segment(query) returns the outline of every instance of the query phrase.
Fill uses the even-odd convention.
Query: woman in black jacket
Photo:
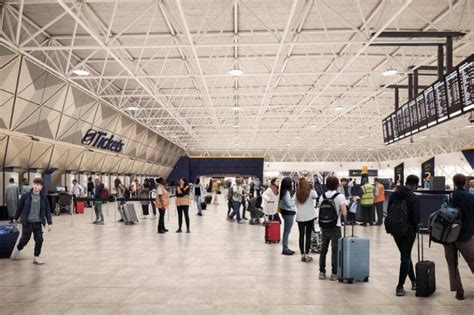
[[[416,290],[416,280],[411,259],[411,251],[416,238],[416,234],[420,218],[420,202],[418,198],[413,192],[418,187],[419,178],[415,175],[409,175],[406,180],[406,185],[398,188],[390,197],[387,210],[387,216],[386,225],[387,231],[392,234],[400,252],[400,261],[399,279],[396,291],[396,296],[403,296],[405,293],[403,286],[408,275],[412,283],[412,290]],[[406,224],[397,223],[395,228],[395,224],[391,225],[390,218],[395,216],[395,212],[406,211]]]

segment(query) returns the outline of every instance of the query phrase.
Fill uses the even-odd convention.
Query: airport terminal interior
[[[0,0],[0,314],[474,314],[474,0]]]

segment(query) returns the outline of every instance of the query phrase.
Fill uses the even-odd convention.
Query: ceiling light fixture
[[[342,111],[344,108],[340,106],[339,106],[334,109],[337,111]]]
[[[79,76],[86,76],[90,75],[90,72],[86,70],[82,69],[75,69],[71,72]]]
[[[383,77],[384,76],[393,76],[398,74],[398,70],[397,70],[393,68],[389,68],[382,72]]]
[[[135,111],[139,110],[139,108],[134,106],[130,106],[126,108],[127,110],[131,111]]]
[[[233,126],[235,127],[233,128],[239,128],[239,125],[237,124]]]
[[[228,73],[233,76],[242,76],[240,75],[244,74],[243,70],[237,69],[239,68],[235,68],[231,70]]]
[[[240,108],[238,104],[237,104],[233,106],[232,109],[232,110],[238,112],[236,111],[240,111]]]
[[[474,125],[468,125],[464,128],[473,128],[474,126]]]

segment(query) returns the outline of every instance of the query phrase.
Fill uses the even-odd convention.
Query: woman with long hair
[[[309,181],[305,178],[301,177],[298,182],[298,188],[296,192],[296,209],[297,207],[296,220],[298,222],[299,234],[299,244],[301,255],[301,261],[305,262],[309,262],[313,260],[308,254],[310,249],[311,241],[311,234],[314,228],[314,220],[317,216],[314,206],[314,200],[318,200],[318,196],[315,190],[311,189]]]
[[[295,252],[288,247],[288,242],[290,233],[294,222],[294,218],[296,214],[296,207],[293,198],[292,181],[290,177],[285,177],[281,182],[280,187],[279,202],[278,206],[284,222],[284,228],[282,246],[283,246],[282,255],[293,255]]]
[[[190,233],[189,207],[189,188],[188,184],[185,179],[181,177],[176,188],[176,202],[178,214],[178,221],[179,227],[176,233],[181,233],[182,229],[183,213],[185,218],[187,233]]]
[[[166,184],[165,180],[163,177],[159,177],[157,181],[158,185],[156,202],[156,206],[159,210],[159,214],[158,233],[162,234],[163,233],[168,232],[168,231],[165,227],[165,217],[166,209],[168,208],[169,204],[169,193],[165,186]]]
[[[280,182],[278,178],[276,177],[271,179],[270,184],[270,186],[262,193],[263,207],[265,213],[269,218],[272,221],[275,216],[277,208],[279,189]]]

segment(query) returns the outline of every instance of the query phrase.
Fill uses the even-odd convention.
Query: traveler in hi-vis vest
[[[375,214],[373,209],[374,205],[374,186],[368,183],[368,179],[363,177],[362,182],[360,197],[360,202],[363,218],[363,222],[360,226],[367,226],[367,222],[368,224],[373,225],[374,218]]]
[[[374,181],[375,190],[374,191],[374,202],[376,210],[377,216],[377,221],[376,225],[382,225],[383,221],[383,207],[385,199],[384,193],[384,187],[380,182],[378,178],[375,178]]]

